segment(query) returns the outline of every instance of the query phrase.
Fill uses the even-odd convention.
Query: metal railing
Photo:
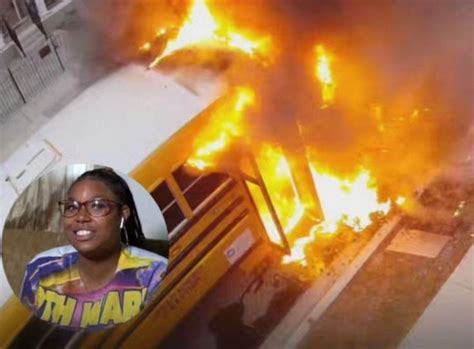
[[[64,35],[60,33],[54,33],[38,50],[12,62],[5,71],[0,71],[0,124],[5,122],[11,114],[36,96],[65,71],[66,54],[65,49],[66,44]]]

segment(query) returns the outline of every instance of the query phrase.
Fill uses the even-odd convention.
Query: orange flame
[[[274,243],[278,245],[282,245],[282,240],[279,234],[278,229],[274,220],[273,219],[270,209],[265,200],[265,198],[259,186],[251,182],[247,182],[247,186],[249,190],[251,196],[256,206],[258,214],[261,219],[264,226],[266,232],[270,240]]]
[[[340,179],[333,175],[317,171],[314,166],[311,166],[312,175],[318,189],[318,193],[321,201],[322,208],[327,226],[332,228],[330,232],[335,232],[338,223],[341,222],[352,227],[355,231],[360,232],[373,222],[369,216],[374,212],[382,212],[385,214],[390,210],[390,203],[378,203],[377,190],[371,184],[371,179],[369,171],[365,169],[361,170],[354,179]]]
[[[327,107],[334,101],[335,95],[335,85],[331,69],[331,58],[322,45],[317,45],[315,48],[316,57],[315,74],[322,86],[322,94],[323,108]]]
[[[139,51],[142,53],[146,53],[150,51],[152,47],[151,43],[149,42],[145,42],[141,47],[140,45]]]
[[[215,167],[217,155],[226,149],[231,142],[239,137],[243,134],[243,126],[244,128],[243,117],[244,112],[254,101],[255,96],[253,90],[247,87],[238,87],[231,98],[219,108],[213,116],[207,128],[200,132],[194,143],[194,154],[187,160],[187,165],[202,171],[209,168]]]
[[[461,214],[464,208],[466,203],[465,201],[461,201],[456,209],[453,214],[453,217],[459,217]]]
[[[152,62],[149,67],[152,68],[159,64],[162,59],[185,47],[196,45],[205,45],[209,46],[216,45],[222,45],[229,48],[239,50],[250,56],[255,56],[258,51],[265,51],[268,46],[268,39],[251,39],[243,35],[238,33],[229,26],[217,21],[210,11],[205,0],[194,0],[187,17],[176,38],[168,43],[163,53]]]
[[[275,147],[265,144],[261,149],[256,159],[258,166],[266,187],[268,191],[273,205],[281,223],[283,230],[286,235],[290,234],[296,225],[302,217],[304,213],[304,207],[299,197],[290,168],[288,161],[279,147]]]
[[[235,141],[244,134],[244,113],[254,102],[255,96],[253,90],[247,87],[238,87],[230,99],[223,104],[213,115],[208,127],[199,134],[194,143],[195,153],[187,160],[187,165],[201,171],[216,167],[218,155],[225,151]],[[298,195],[288,162],[280,148],[265,143],[256,154],[256,161],[273,205],[285,234],[290,234],[304,214],[304,208]],[[270,239],[277,244],[282,242],[276,225],[260,188],[248,182],[248,187]]]
[[[360,232],[372,223],[371,215],[374,213],[380,213],[387,214],[391,206],[390,202],[378,203],[377,190],[371,184],[371,179],[369,171],[362,168],[354,179],[342,179],[332,174],[326,173],[316,170],[316,166],[311,166],[312,176],[318,190],[318,193],[325,219],[324,221],[314,226],[308,235],[295,241],[291,249],[291,254],[284,257],[282,262],[286,264],[294,262],[298,262],[303,265],[307,264],[305,253],[306,246],[317,239],[318,234],[332,234],[336,233],[339,226],[343,224],[351,227],[353,231]]]
[[[327,236],[336,233],[341,225],[350,226],[354,232],[361,232],[371,224],[373,213],[387,214],[391,206],[390,202],[380,202],[369,171],[362,167],[353,178],[343,178],[326,171],[317,170],[318,166],[311,164],[310,168],[313,180],[316,187],[324,216],[324,221],[315,224],[306,236],[297,239],[291,243],[291,254],[283,258],[282,263],[286,264],[296,262],[302,265],[307,265],[306,247],[323,234]],[[277,244],[283,244],[276,221],[268,204],[269,199],[284,233],[288,237],[305,215],[305,209],[299,196],[287,158],[280,147],[264,143],[255,154],[255,159],[269,197],[264,195],[260,187],[252,182],[246,183],[262,220],[270,240]],[[237,87],[232,95],[213,115],[208,127],[200,132],[194,143],[194,153],[186,164],[201,171],[216,167],[218,156],[228,149],[230,145],[246,133],[244,112],[256,101],[254,91],[247,87]],[[161,55],[154,60],[150,67],[156,66],[164,58],[183,48],[194,45],[221,45],[244,52],[250,56],[254,56],[260,51],[265,49],[264,41],[251,40],[233,30],[214,17],[208,8],[205,0],[195,0],[190,9],[189,14],[175,39],[169,42]],[[321,98],[325,109],[334,102],[336,89],[331,67],[332,58],[321,44],[315,47],[316,63],[313,71],[322,87]],[[379,131],[384,133],[383,115],[381,107],[375,106],[373,112],[380,125]],[[399,197],[394,202],[401,207],[407,200],[403,197]],[[418,113],[414,112],[412,118],[418,118]],[[149,45],[144,44],[143,49],[150,49]]]
[[[395,203],[399,206],[401,207],[402,206],[406,204],[407,200],[405,197],[401,196],[400,196],[396,198]]]

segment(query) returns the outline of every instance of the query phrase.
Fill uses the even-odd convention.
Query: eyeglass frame
[[[76,200],[66,200],[58,201],[59,210],[62,217],[67,218],[72,218],[78,215],[81,210],[81,209],[84,205],[86,211],[90,217],[104,217],[108,215],[112,212],[112,208],[110,206],[106,206],[110,209],[107,213],[100,215],[95,215],[90,212],[87,206],[87,204],[95,201],[100,201],[110,203],[110,202],[115,204],[115,205],[119,207],[123,207],[125,204],[111,199],[101,198],[93,198],[95,199],[87,200],[83,202]],[[65,210],[61,209],[62,204],[65,208],[65,204],[68,202],[73,202],[79,204],[78,210],[77,211],[74,215],[68,216],[64,215]]]

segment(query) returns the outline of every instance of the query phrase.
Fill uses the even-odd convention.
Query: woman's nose
[[[91,218],[89,213],[87,210],[85,205],[83,203],[80,207],[78,212],[76,216],[76,221],[89,221]]]

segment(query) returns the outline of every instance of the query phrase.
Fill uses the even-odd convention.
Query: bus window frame
[[[216,198],[224,192],[228,186],[229,188],[232,182],[237,180],[227,173],[221,172],[227,176],[227,179],[222,183],[193,210],[187,201],[184,191],[180,188],[176,180],[173,176],[173,172],[185,163],[185,162],[173,168],[165,178],[173,182],[173,189],[171,191],[178,203],[178,196],[180,201],[182,201],[188,210],[189,216],[173,229],[173,231],[169,233],[169,237],[170,241],[176,241],[184,234],[189,231],[188,224],[194,224],[195,218],[203,215],[202,211]],[[204,175],[200,175],[193,183],[194,183]],[[187,189],[191,187],[190,185]]]
[[[233,181],[237,180],[229,174],[224,172],[218,172],[228,176],[225,180],[193,210],[189,204],[185,196],[185,191],[188,190],[205,175],[203,174],[199,175],[184,191],[180,188],[173,174],[176,170],[185,164],[185,162],[176,165],[163,177],[158,178],[149,189],[150,193],[154,191],[158,186],[165,182],[174,200],[169,203],[167,207],[176,202],[184,215],[184,219],[174,227],[172,231],[168,232],[168,237],[170,241],[175,241],[179,239],[184,232],[188,231],[187,227],[189,223],[193,224],[194,218],[202,215],[202,211],[217,197],[229,187]],[[163,212],[160,207],[160,211]]]
[[[250,161],[251,170],[253,171],[253,176],[248,174],[241,170],[240,175],[244,184],[245,191],[249,198],[261,225],[262,225],[262,230],[265,231],[265,236],[268,242],[282,251],[286,254],[290,254],[291,250],[287,237],[284,231],[277,213],[274,207],[266,186],[259,170],[258,165],[252,153],[248,151],[248,158]],[[274,224],[280,237],[282,243],[280,245],[272,241],[269,237],[262,219],[253,197],[247,184],[249,182],[259,187],[268,209],[269,210]]]
[[[168,238],[170,242],[173,235],[183,227],[190,220],[189,211],[190,207],[186,207],[185,203],[181,202],[179,199],[179,195],[176,194],[175,189],[172,182],[170,185],[170,180],[169,175],[164,176],[166,177],[161,177],[156,180],[148,189],[150,194],[155,190],[164,182],[167,186],[174,200],[172,200],[163,210],[157,205],[162,213],[165,220],[165,225],[167,226],[166,220],[164,216],[164,210],[169,207],[176,202],[182,213],[183,213],[184,219],[175,226],[172,230],[168,232]]]
[[[202,209],[207,206],[209,202],[213,200],[213,198],[219,195],[229,183],[236,180],[228,173],[224,172],[220,172],[200,173],[185,189],[181,189],[177,181],[175,176],[175,172],[186,164],[186,161],[171,172],[171,176],[178,186],[179,189],[183,195],[184,199],[191,210],[192,217],[199,215]],[[216,186],[209,196],[205,197],[195,208],[192,207],[186,195],[190,190],[192,190],[199,181],[207,176],[213,175],[211,174],[217,174],[222,175],[226,177],[223,182]]]
[[[224,182],[223,182],[208,196],[194,209],[193,213],[193,217],[197,216],[202,212],[200,211],[204,210],[213,199],[221,194],[235,179],[230,176],[228,176],[225,180]],[[199,177],[200,178],[203,176]]]

